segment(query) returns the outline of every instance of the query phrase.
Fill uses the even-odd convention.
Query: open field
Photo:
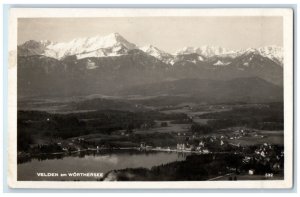
[[[274,131],[270,132],[266,131],[259,131],[259,136],[244,137],[240,139],[236,139],[232,140],[229,141],[236,144],[240,144],[241,146],[245,146],[261,144],[266,143],[272,144],[283,145],[284,141],[283,136],[283,131]],[[261,137],[262,136],[264,137]]]
[[[147,129],[137,129],[133,132],[138,134],[145,133],[154,133],[156,132],[161,133],[184,133],[188,132],[191,126],[191,124],[175,124],[170,122],[172,121],[160,121],[156,120],[155,122],[156,124],[153,128]],[[167,123],[167,125],[165,126],[161,126],[161,123]]]

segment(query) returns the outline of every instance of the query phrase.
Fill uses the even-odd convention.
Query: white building
[[[254,170],[252,169],[251,168],[248,172],[249,175],[253,175],[254,174]]]

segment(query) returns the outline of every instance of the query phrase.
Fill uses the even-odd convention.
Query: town
[[[260,145],[244,146],[236,142],[237,141],[249,136],[261,139],[265,137],[250,129],[240,129],[242,128],[233,130],[232,135],[213,135],[199,136],[192,132],[178,133],[172,133],[180,139],[176,145],[177,146],[168,146],[164,147],[158,146],[153,146],[151,143],[141,142],[139,146],[127,147],[113,147],[92,143],[83,137],[78,137],[59,141],[45,145],[36,145],[32,146],[30,156],[34,158],[42,154],[67,155],[79,153],[94,152],[100,153],[104,151],[127,150],[135,150],[143,152],[152,152],[156,151],[184,153],[200,155],[207,154],[211,155],[228,154],[240,155],[241,157],[240,165],[237,167],[227,166],[229,174],[236,173],[246,173],[251,176],[259,175],[263,175],[267,178],[273,178],[274,174],[282,173],[284,157],[283,148],[280,146],[270,144],[266,142]],[[22,157],[25,162],[29,154],[23,154],[19,151],[19,161],[22,162]],[[123,133],[128,137],[135,134]],[[229,178],[235,179],[230,176]]]

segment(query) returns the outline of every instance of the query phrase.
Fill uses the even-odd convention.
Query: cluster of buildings
[[[265,144],[261,145],[256,149],[255,150],[253,156],[245,156],[243,159],[243,163],[248,164],[246,163],[250,163],[250,161],[255,161],[255,163],[259,163],[270,167],[268,171],[265,173],[265,177],[268,178],[272,178],[273,176],[273,172],[280,171],[282,167],[281,164],[283,160],[284,156],[283,150],[278,152],[274,150],[275,148],[276,147],[268,143],[263,143]],[[251,175],[255,174],[255,170],[250,168],[248,174]]]
[[[244,129],[239,129],[233,132],[235,133],[231,136],[230,137],[229,139],[232,140],[236,139],[240,139],[241,138],[249,135],[249,131]]]
[[[139,149],[142,150],[148,150],[154,148],[152,146],[146,145],[146,143],[145,142],[141,142]]]
[[[178,143],[177,146],[177,151],[196,151],[202,153],[209,153],[209,150],[205,147],[205,143],[202,141],[200,142],[199,142],[198,146],[187,144],[189,143]]]
[[[264,144],[259,147],[259,148],[255,150],[255,159],[258,161],[265,163],[270,163],[272,169],[276,171],[276,170],[280,170],[282,166],[280,164],[284,157],[284,153],[282,149],[280,152],[274,150],[275,148],[271,144],[265,143]]]
[[[260,146],[255,150],[256,158],[264,158],[268,159],[268,158],[273,151],[273,146],[271,144],[265,143],[264,144]]]
[[[57,145],[61,147],[64,152],[72,152],[81,151],[85,149],[94,149],[94,146],[88,144],[84,137],[78,137],[77,138],[73,138],[69,140],[64,141],[60,141],[56,143]]]
[[[257,134],[258,133],[254,130],[242,128],[237,128],[239,129],[235,129],[229,130],[233,133],[229,136],[226,136],[224,137],[230,140],[232,140],[239,139],[245,137],[250,137],[248,136],[253,137],[264,138],[265,136]]]

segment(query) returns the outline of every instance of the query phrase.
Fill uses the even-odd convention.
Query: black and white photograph
[[[35,14],[35,16],[15,17],[16,24],[13,28],[14,48],[11,52],[10,68],[15,75],[12,79],[15,89],[9,102],[15,103],[13,109],[15,113],[11,138],[15,143],[10,144],[10,161],[15,162],[11,171],[11,177],[16,182],[35,185],[41,183],[91,183],[101,185],[109,182],[168,183],[190,182],[200,185],[204,183],[228,186],[238,183],[248,183],[248,187],[273,187],[289,187],[292,179],[292,153],[293,135],[292,92],[293,68],[292,59],[293,47],[290,41],[292,37],[292,11],[287,9],[270,10],[266,9],[260,10],[172,10],[126,10],[120,14],[95,8],[91,13],[103,13],[103,16],[75,14],[63,16],[59,14],[55,17]],[[138,13],[133,15],[127,13]]]

